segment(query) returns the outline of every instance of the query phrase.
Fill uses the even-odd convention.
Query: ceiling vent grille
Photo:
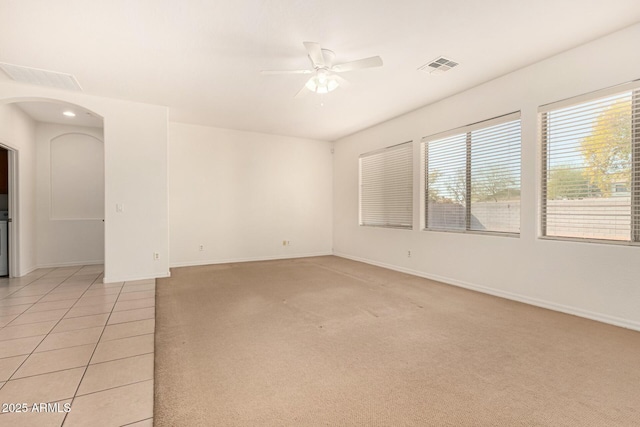
[[[460,64],[448,58],[440,56],[427,64],[420,67],[418,70],[427,72],[431,74],[439,74],[448,71],[453,68]]]
[[[0,68],[10,77],[14,80],[23,83],[45,86],[74,91],[83,91],[76,79],[73,75],[27,67],[4,63],[0,63]]]

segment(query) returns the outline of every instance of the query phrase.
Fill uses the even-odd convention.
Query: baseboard
[[[133,276],[119,277],[115,276],[105,277],[103,279],[103,283],[111,283],[124,282],[142,280],[151,280],[161,278],[166,278],[171,276],[170,272],[155,275]]]
[[[40,267],[34,266],[29,268],[24,270],[25,271],[20,271],[20,274],[18,275],[10,275],[10,277],[22,277],[35,271]]]
[[[23,271],[20,271],[19,275],[12,275],[9,277],[22,277],[35,271],[39,269],[46,268],[72,267],[78,266],[103,264],[105,262],[102,260],[95,260],[93,261],[74,262],[62,263],[42,264],[28,268]]]
[[[426,273],[416,270],[410,269],[350,255],[334,251],[333,255],[405,273],[459,287],[527,304],[601,322],[633,330],[640,331],[640,322],[633,321],[617,317],[578,308],[555,303],[550,301],[534,298],[519,294],[487,287],[446,277]]]
[[[82,261],[66,262],[46,264],[41,264],[36,267],[36,269],[43,268],[50,268],[67,267],[71,267],[89,265],[95,265],[104,264],[104,260],[90,260],[88,261]]]
[[[182,262],[170,263],[171,268],[195,266],[208,265],[231,263],[262,261],[286,259],[302,258],[318,256],[324,256],[333,255],[331,251],[327,252],[320,252],[300,254],[290,254],[274,256],[264,256],[252,257],[234,258],[211,260],[203,260]]]

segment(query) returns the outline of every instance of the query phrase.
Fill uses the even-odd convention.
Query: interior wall
[[[640,37],[640,24],[638,24],[494,80],[441,101],[335,142],[334,183],[334,246],[335,254],[506,297],[640,330],[638,271],[640,247],[597,243],[582,243],[539,239],[539,211],[541,168],[537,110],[538,106],[640,78],[640,55],[635,55]],[[422,137],[519,110],[522,110],[522,169],[521,236],[517,238],[447,232],[421,231],[421,174],[420,141]],[[409,231],[358,226],[358,156],[362,153],[413,139],[414,151],[414,229]],[[455,70],[436,78],[456,79]],[[409,249],[413,257],[406,257]]]
[[[171,122],[169,126],[169,158],[170,232],[171,266],[179,266],[331,254],[332,248],[332,144],[328,142],[191,125]],[[291,243],[283,246],[283,240]]]
[[[36,126],[37,226],[37,267],[49,267],[69,265],[102,264],[104,260],[104,155],[103,132],[101,128],[71,126],[36,122]],[[91,198],[74,193],[76,189],[72,189],[70,194],[52,194],[52,144],[67,136],[72,136],[80,143],[85,143],[91,146],[98,142],[100,153],[86,153],[90,158],[84,158],[82,151],[74,150],[64,154],[69,162],[69,167],[65,168],[67,173],[86,166],[97,168],[101,178],[101,182],[92,183]],[[52,203],[61,197],[65,199],[64,211],[57,214],[52,209]],[[90,160],[96,156],[102,164],[96,165]],[[87,206],[77,206],[78,202],[91,204]],[[64,187],[57,191],[65,191]],[[65,212],[69,215],[59,215]],[[86,179],[81,182],[86,183]]]
[[[105,170],[105,282],[113,282],[169,276],[167,163],[167,107],[92,96],[76,92],[65,91],[7,81],[1,81],[0,86],[0,103],[35,100],[57,100],[79,105],[104,118]],[[35,170],[20,171],[31,176],[21,180],[20,185],[31,185],[29,180],[35,181]],[[35,230],[35,194],[28,215],[32,215]],[[31,257],[35,265],[35,236],[29,236],[33,242]],[[123,207],[119,211],[115,210],[117,205]]]
[[[18,166],[17,170],[19,183],[19,204],[14,209],[14,216],[11,225],[20,239],[18,271],[11,270],[10,275],[15,276],[20,276],[28,273],[37,267],[36,249],[36,203],[35,122],[20,109],[12,105],[4,105],[0,103],[0,143],[19,151],[17,159]]]

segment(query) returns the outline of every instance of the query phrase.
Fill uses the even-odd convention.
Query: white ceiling
[[[194,1],[115,0],[107,1],[61,0],[53,2],[0,0],[0,61],[76,75],[85,93],[169,106],[170,120],[221,127],[328,140],[333,140],[433,102],[640,21],[639,0],[443,0],[276,0]],[[309,76],[301,75],[262,76],[259,70],[309,68],[302,41],[314,41],[335,52],[338,63],[380,54],[385,66],[342,74],[352,83],[348,89],[339,89],[321,98],[313,94],[297,100],[293,97]],[[417,68],[442,54],[462,64],[456,69],[438,76],[417,72]]]
[[[40,122],[78,126],[95,127],[103,128],[103,119],[95,114],[79,106],[71,104],[59,102],[44,102],[26,101],[15,104],[33,119]],[[71,111],[77,115],[74,117],[68,117],[62,114],[66,111]]]

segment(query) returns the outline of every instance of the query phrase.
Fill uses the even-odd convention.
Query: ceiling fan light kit
[[[335,76],[330,75],[324,70],[318,70],[315,76],[311,77],[304,86],[310,91],[320,94],[325,94],[334,90],[338,88],[339,84]]]
[[[382,59],[378,56],[371,57],[345,63],[333,65],[335,54],[333,51],[321,48],[319,44],[314,42],[303,42],[312,65],[312,70],[264,70],[260,72],[265,75],[278,74],[314,74],[305,84],[295,97],[303,96],[308,91],[320,94],[326,94],[340,87],[344,87],[348,86],[348,82],[342,77],[336,74],[339,73],[365,68],[378,67],[383,65]]]

